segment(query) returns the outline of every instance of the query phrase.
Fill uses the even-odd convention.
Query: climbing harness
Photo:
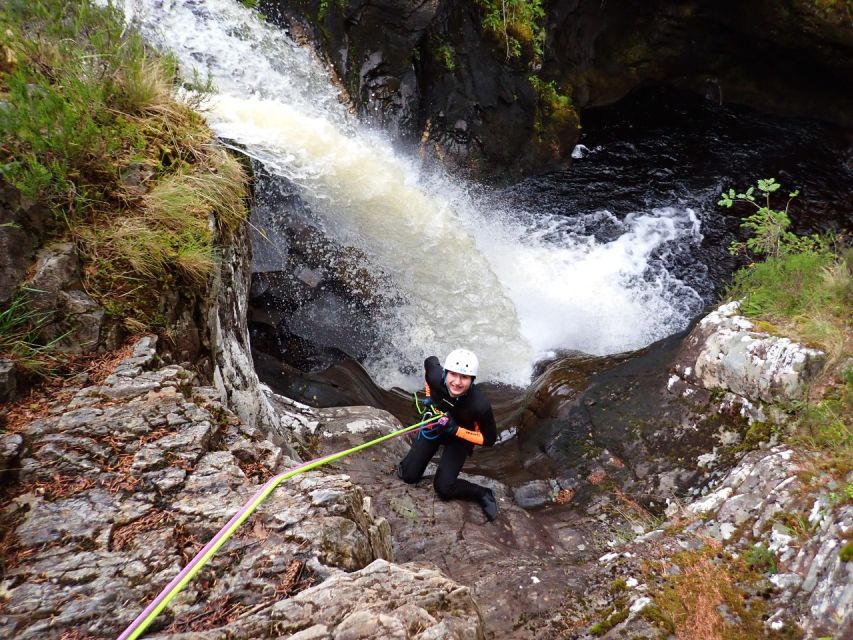
[[[237,529],[277,487],[281,482],[294,476],[314,469],[398,436],[426,427],[440,418],[442,414],[436,415],[429,411],[429,417],[423,417],[427,414],[421,411],[416,399],[416,405],[423,419],[419,422],[354,447],[309,461],[271,478],[253,495],[229,521],[195,556],[183,569],[139,615],[116,640],[134,640],[139,637],[157,616],[200,570]]]
[[[441,435],[444,430],[444,424],[439,420],[446,415],[432,404],[427,405],[426,401],[422,407],[418,399],[417,392],[413,393],[414,399],[415,407],[422,420],[429,420],[434,422],[421,428],[418,433],[418,438],[422,438],[428,440],[435,440]]]

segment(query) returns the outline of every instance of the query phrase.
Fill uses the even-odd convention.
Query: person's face
[[[446,384],[452,396],[460,396],[467,392],[471,385],[473,380],[472,376],[467,375],[451,371],[447,371],[446,376]]]

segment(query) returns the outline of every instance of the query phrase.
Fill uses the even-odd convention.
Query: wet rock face
[[[258,360],[280,361],[276,376],[263,376],[279,390],[293,397],[304,398],[295,384],[279,385],[281,373],[300,379],[300,373],[309,374],[319,372],[349,359],[364,359],[374,347],[377,339],[375,315],[392,303],[394,289],[389,278],[371,267],[368,256],[355,247],[335,245],[321,229],[305,221],[305,205],[293,193],[281,194],[278,188],[293,188],[280,180],[261,192],[252,213],[253,226],[264,233],[253,238],[253,248],[260,247],[260,254],[254,261],[248,296],[250,338]],[[262,376],[267,369],[263,362],[256,362]],[[283,209],[291,215],[282,215]]]
[[[4,560],[0,636],[25,639],[78,636],[115,637],[200,548],[270,476],[296,463],[258,430],[242,422],[221,404],[215,388],[197,386],[192,373],[176,365],[158,368],[153,339],[145,339],[102,385],[80,389],[62,411],[29,424],[14,443],[3,437],[3,454],[19,458],[19,484],[12,486],[2,516],[12,545]],[[300,637],[358,637],[357,630],[377,621],[391,629],[413,629],[409,637],[483,637],[475,605],[467,591],[433,571],[374,562],[392,557],[389,523],[371,513],[365,494],[344,475],[312,472],[295,478],[278,488],[156,621],[152,630],[157,637],[219,638],[232,631],[241,637],[276,637],[282,633],[308,633]],[[338,589],[355,595],[331,606],[325,601]],[[303,408],[293,405],[293,413],[279,418],[304,424]],[[297,593],[301,599],[284,602]]]
[[[741,441],[748,428],[748,420],[739,414],[738,406],[720,411],[710,392],[695,384],[669,385],[669,370],[677,360],[683,336],[674,336],[633,354],[603,358],[573,355],[553,362],[531,386],[523,403],[517,444],[522,465],[530,473],[548,481],[549,489],[546,495],[549,502],[562,492],[571,492],[574,503],[583,506],[594,505],[615,486],[656,513],[673,497],[699,493],[700,488],[734,460],[727,446]]]
[[[530,79],[538,71],[528,58],[507,60],[505,48],[483,32],[482,23],[484,15],[478,3],[444,3],[441,11],[431,25],[422,49],[419,78],[425,100],[422,109],[421,155],[435,155],[441,161],[463,167],[475,175],[493,176],[503,180],[528,174],[568,159],[579,135],[578,121],[570,107],[565,119],[549,117],[549,107],[542,105]]]
[[[330,62],[364,118],[384,127],[410,133],[416,127],[421,98],[415,70],[416,52],[441,3],[437,0],[357,0],[349,2],[318,3],[310,0],[283,3],[279,0],[262,0],[260,8],[270,19],[286,26],[304,21],[311,25],[323,39]]]
[[[653,0],[625,5],[594,0],[561,0],[547,3],[544,24],[546,36],[541,61],[528,52],[520,59],[507,59],[506,48],[483,30],[484,10],[477,2],[413,2],[405,0],[354,0],[335,2],[264,0],[260,8],[267,16],[294,31],[313,33],[364,119],[395,131],[408,142],[421,143],[420,154],[453,163],[476,174],[504,178],[536,172],[567,160],[579,136],[577,117],[559,117],[543,123],[543,108],[529,79],[532,74],[544,82],[553,82],[571,101],[572,112],[615,102],[640,85],[658,84],[687,88],[715,102],[746,104],[771,113],[823,118],[849,127],[853,110],[853,41],[850,4],[804,0],[761,0],[745,4],[731,0]]]
[[[571,87],[573,105],[580,109],[609,104],[622,98],[631,90],[643,84],[660,84],[687,88],[717,103],[740,103],[773,113],[817,117],[849,126],[853,94],[849,89],[853,75],[850,5],[843,3],[818,3],[807,0],[762,0],[746,3],[729,0],[686,0],[678,2],[655,0],[627,5],[586,0],[564,0],[548,4],[548,27],[542,76]]]
[[[212,280],[210,293],[212,302],[206,309],[206,324],[202,332],[212,353],[211,365],[213,382],[220,395],[220,399],[246,423],[265,430],[288,455],[294,455],[288,443],[287,432],[266,396],[260,390],[258,379],[252,360],[248,326],[248,301],[251,277],[250,267],[251,249],[248,232],[245,230],[231,239],[223,248],[220,265]]]
[[[560,610],[567,594],[582,593],[586,572],[579,564],[597,545],[589,519],[572,517],[564,512],[553,517],[535,518],[515,504],[511,492],[502,480],[477,475],[473,465],[483,451],[479,448],[463,469],[461,477],[491,488],[498,499],[499,513],[496,521],[487,523],[479,505],[457,500],[444,501],[438,497],[433,486],[436,465],[430,464],[423,479],[415,485],[406,484],[395,475],[395,466],[408,450],[409,443],[401,437],[376,446],[363,454],[342,459],[334,464],[334,469],[349,476],[370,494],[373,512],[387,519],[391,526],[395,561],[426,563],[437,566],[449,578],[467,586],[477,602],[488,637],[525,639],[555,637],[562,630]],[[390,415],[366,406],[315,410],[320,422],[317,432],[321,452],[327,453],[358,444],[387,432]],[[527,629],[527,620],[536,621]]]
[[[414,2],[406,0],[364,0],[342,3],[322,3],[326,11],[320,11],[317,2],[262,1],[260,10],[284,27],[308,24],[364,120],[382,125],[412,144],[420,143],[420,157],[436,158],[478,175],[518,175],[558,163],[571,152],[578,137],[577,120],[546,122],[547,134],[540,136],[537,129],[538,98],[530,82],[529,60],[507,62],[505,49],[482,33],[480,8],[475,2]]]
[[[785,422],[785,414],[771,404],[800,400],[822,365],[826,355],[783,338],[756,331],[751,321],[737,314],[738,304],[729,302],[700,320],[686,337],[674,336],[629,356],[602,358],[572,355],[552,363],[532,385],[522,405],[518,438],[522,465],[545,475],[550,487],[545,496],[564,489],[576,492],[575,501],[592,500],[602,480],[613,481],[645,504],[663,505],[671,496],[697,495],[701,487],[737,461],[738,451],[754,422]],[[545,497],[531,485],[526,488],[526,500]]]

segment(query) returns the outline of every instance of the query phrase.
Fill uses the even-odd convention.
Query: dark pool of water
[[[529,178],[504,190],[503,195],[519,207],[543,210],[568,217],[604,208],[621,218],[632,212],[679,205],[694,208],[702,223],[703,242],[699,250],[673,254],[671,268],[711,303],[738,264],[726,251],[731,241],[742,236],[741,218],[751,212],[747,206],[726,211],[715,204],[722,189],[749,187],[759,178],[774,177],[784,186],[780,193],[801,190],[790,209],[794,232],[853,231],[853,133],[821,122],[772,116],[743,107],[716,104],[694,94],[670,89],[648,88],[633,93],[617,104],[583,112],[581,142],[590,152],[567,167]],[[606,226],[598,232],[606,238]],[[773,205],[785,206],[782,198]]]
[[[702,245],[667,247],[659,257],[668,270],[697,291],[707,304],[714,304],[740,259],[732,258],[726,249],[733,239],[743,238],[740,222],[749,209],[724,210],[716,204],[722,189],[748,187],[759,178],[774,177],[784,185],[784,193],[795,188],[802,192],[790,209],[795,232],[853,231],[853,134],[822,122],[772,117],[746,108],[714,104],[694,94],[666,89],[644,89],[611,106],[582,113],[583,131],[579,142],[591,151],[567,167],[535,176],[501,190],[500,196],[519,209],[579,218],[605,208],[620,219],[631,213],[671,206],[690,207],[701,220]],[[264,325],[253,325],[253,347],[266,355],[258,369],[262,379],[284,394],[315,405],[370,404],[390,410],[405,421],[412,417],[406,396],[378,389],[361,367],[341,354],[322,354],[318,361],[336,365],[326,371],[306,370],[300,361],[290,361],[287,350],[274,348],[281,341]],[[619,230],[603,222],[587,230],[603,241]],[[512,416],[519,389],[510,403],[499,412],[506,418]]]

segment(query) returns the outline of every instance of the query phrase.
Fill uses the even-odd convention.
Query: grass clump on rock
[[[752,640],[756,638],[788,638],[784,630],[778,632],[766,629],[763,623],[767,607],[762,597],[749,597],[746,592],[755,590],[754,585],[763,579],[764,566],[757,568],[743,558],[738,558],[715,545],[710,545],[698,550],[680,552],[667,561],[650,563],[648,579],[655,584],[649,594],[654,603],[642,612],[645,618],[663,630],[686,640],[700,640],[711,638],[722,640]]]
[[[232,233],[245,218],[246,175],[238,161],[215,144],[212,134],[191,104],[178,102],[173,95],[178,83],[176,60],[152,51],[116,8],[98,6],[91,0],[5,0],[0,8],[0,182],[11,184],[27,198],[40,202],[53,213],[53,236],[75,242],[83,262],[83,287],[109,313],[137,329],[158,327],[157,293],[179,289],[202,292],[216,260],[216,236]]]
[[[738,194],[733,188],[722,194],[719,204],[728,208],[740,202],[753,210],[741,225],[752,233],[745,242],[734,242],[730,248],[732,253],[746,252],[755,260],[736,273],[728,294],[728,298],[741,300],[741,312],[758,322],[756,328],[772,327],[777,332],[823,350],[827,355],[827,365],[807,400],[792,407],[796,429],[795,439],[809,447],[825,453],[823,465],[842,474],[853,470],[853,327],[853,252],[847,244],[848,239],[839,236],[797,235],[790,231],[789,208],[798,191],[790,192],[783,209],[774,208],[773,200],[781,187],[773,178],[758,180],[757,185]]]

